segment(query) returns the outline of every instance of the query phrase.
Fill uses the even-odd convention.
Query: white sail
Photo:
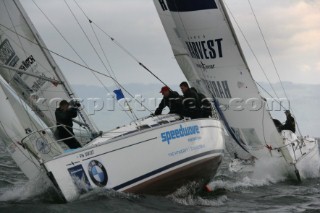
[[[175,49],[176,38],[178,37],[191,60],[193,65],[194,76],[198,76],[197,80],[188,78],[190,69],[186,70],[181,67],[191,84],[197,88],[203,88],[205,85],[206,91],[223,107],[217,107],[220,112],[221,117],[225,122],[230,133],[237,142],[251,153],[258,157],[269,155],[267,147],[281,147],[282,139],[274,124],[270,114],[265,107],[265,101],[261,96],[248,67],[237,40],[230,22],[224,11],[223,5],[220,1],[214,0],[204,0],[200,1],[194,0],[154,0],[156,6],[165,29],[173,49]],[[172,27],[163,14],[169,14],[173,21],[175,29],[170,32],[168,28]],[[292,159],[284,149],[283,154],[289,163]],[[178,36],[172,36],[174,30]]]
[[[39,163],[39,158],[45,161],[50,160],[54,157],[63,153],[63,151],[53,136],[53,134],[45,124],[38,119],[36,119],[36,115],[27,106],[14,92],[1,76],[0,79],[0,100],[2,100],[0,104],[1,109],[0,114],[0,137],[6,146],[8,151],[21,170],[25,173],[28,178],[32,179],[40,174],[41,167]]]
[[[170,12],[167,10],[163,10],[159,0],[154,0],[156,9],[157,9],[158,13],[170,42],[174,56],[175,56],[176,60],[186,76],[187,80],[191,82],[196,82],[199,78],[199,77],[198,73],[193,70],[195,70],[193,66],[194,66],[189,56],[188,52],[185,48],[181,40],[180,40],[178,32],[176,30],[177,28],[173,19]]]
[[[0,98],[1,100],[0,105],[1,109],[0,114],[0,136],[10,154],[19,167],[29,179],[33,179],[40,174],[40,165],[38,161],[25,149],[21,143],[21,140],[31,132],[41,129],[40,124],[34,120],[30,119],[30,115],[28,114],[26,110],[16,98],[10,92],[7,85],[0,76]]]
[[[57,107],[57,103],[61,100],[69,100],[76,97],[64,76],[47,49],[45,45],[19,2],[15,0],[11,1],[5,0],[0,0],[0,73],[3,77],[17,93],[37,114],[48,126],[56,125],[55,115],[55,111]],[[50,78],[62,82],[62,84],[55,83],[39,78],[22,73],[17,73],[5,68],[7,66],[35,75]],[[88,129],[92,132],[96,131],[85,112],[81,109],[80,114],[80,121],[88,125]]]

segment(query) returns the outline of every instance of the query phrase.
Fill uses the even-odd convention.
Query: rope
[[[98,57],[103,66],[107,71],[109,75],[110,77],[111,75],[103,61],[100,56],[90,39],[86,32],[84,30],[77,18],[71,9],[68,3],[64,0],[64,1],[75,20],[83,33],[91,46]],[[105,86],[101,80],[101,79],[98,78],[94,72],[93,74],[100,83],[105,89],[108,93],[111,93],[107,87]],[[120,106],[125,112],[129,117],[132,121],[133,119],[129,115],[124,109],[121,105]],[[117,82],[115,78],[112,77],[111,79],[115,82]],[[86,66],[89,66],[86,64],[85,62]],[[130,113],[134,114],[133,112]],[[136,117],[135,115],[132,116]],[[118,85],[120,85],[119,83]]]
[[[258,27],[260,34],[267,50],[275,71],[277,75],[279,81],[285,96],[288,101],[289,99],[287,95],[286,91],[283,85],[283,83],[280,77],[278,70],[276,66],[273,58],[271,52],[264,35],[261,28],[258,20],[253,8],[250,0],[248,0],[248,2],[250,6],[252,12],[256,23]],[[299,132],[300,136],[302,136],[298,123],[299,122],[295,122]],[[293,112],[293,109],[292,110]]]
[[[90,44],[92,48],[96,54],[102,64],[107,71],[109,72],[106,66],[100,56],[93,44],[86,32],[84,30],[79,21],[72,10],[71,9],[69,5],[66,1],[67,0],[64,0],[64,1],[68,8],[70,12],[74,18],[81,30],[85,36],[87,40]],[[110,73],[109,74],[110,76]]]
[[[116,40],[111,36],[107,33],[100,27],[91,19],[88,17],[84,11],[76,1],[76,0],[73,1],[76,3],[83,13],[88,20],[90,24],[93,24],[95,26],[105,35],[117,46],[129,56],[135,61],[143,68],[147,71],[153,76],[160,82],[164,85],[167,86],[167,84],[162,80],[148,68],[141,62],[131,53],[125,48]]]
[[[98,52],[91,41],[89,37],[85,32],[83,28],[68,4],[67,4],[66,0],[64,0],[68,8],[81,29],[91,46],[106,70],[111,77],[112,75],[103,61]],[[96,33],[93,28],[91,24],[92,20],[88,19],[92,30],[104,55],[109,66],[111,68],[110,64],[103,49],[99,39],[98,38]],[[135,111],[132,111],[131,107],[127,101],[124,102],[127,103],[130,113],[133,115],[134,119],[132,119],[129,115],[124,109],[121,104],[119,104],[120,106],[130,118],[130,119],[134,121],[135,119],[138,120],[138,118],[134,112]],[[114,76],[113,78],[115,83],[120,87],[120,85],[116,79],[116,77],[113,71],[112,71]],[[77,4],[78,6],[84,14],[84,11],[80,8],[78,4]],[[104,84],[100,81],[102,80],[99,80],[101,84]]]
[[[20,37],[18,35],[15,25],[14,25],[11,17],[6,4],[5,1],[3,2],[6,9],[6,11],[10,20],[12,26],[14,30],[13,34],[14,33],[17,36],[19,43],[17,46],[21,45],[20,47],[24,53],[26,58],[27,56],[26,52],[27,52],[23,47]],[[24,107],[25,113],[26,111],[28,118],[29,116],[29,120],[30,126],[34,126],[36,129],[36,125],[33,123],[31,118],[29,114],[25,108]],[[14,76],[12,73],[12,76],[10,71],[9,74],[11,78],[11,80],[14,80]],[[19,100],[20,104],[23,104],[23,102],[20,97]],[[9,35],[8,38],[10,38]]]
[[[289,100],[288,96],[287,95],[286,91],[283,85],[283,83],[278,72],[278,70],[276,66],[273,58],[268,45],[267,43],[264,35],[261,28],[255,13],[254,11],[251,3],[250,0],[248,0],[248,2],[249,4],[254,17],[259,30],[260,34],[261,35],[267,50],[270,58],[272,62],[274,68],[276,72],[278,78],[280,82],[281,86],[286,98]]]
[[[111,76],[101,72],[75,61],[60,54],[54,51],[49,49],[46,47],[42,46],[34,41],[18,33],[16,34],[20,36],[20,37],[30,42],[39,46],[45,50],[49,51],[52,54],[57,56],[78,66],[95,73],[105,77],[108,78],[112,79],[112,80],[117,82],[121,88],[122,89],[127,93],[128,93],[130,97],[134,98],[136,100],[132,94],[127,90],[115,79]],[[11,32],[15,33],[13,30],[0,23],[0,26]],[[144,107],[151,113],[152,113],[152,111],[148,109],[145,105],[141,104],[143,103],[141,102],[138,103],[140,104]]]
[[[90,24],[90,26],[99,44],[101,51],[102,51],[106,61],[107,61],[107,62],[109,66],[110,70],[112,73],[115,79],[117,80],[116,76],[111,66],[111,64],[107,57],[105,52],[97,35],[92,25],[92,20],[90,19],[89,18],[84,11],[80,5],[74,0],[74,2],[82,12],[83,14],[88,20]],[[111,75],[108,69],[107,70],[110,75]]]
[[[86,33],[84,31],[76,17],[69,6],[65,0],[65,2],[67,5],[70,11],[87,38],[91,45],[94,49],[100,60],[103,64],[105,68],[110,76],[115,76],[111,78],[115,83],[133,98],[150,112],[152,113],[152,111],[150,110],[144,105],[136,99],[135,99],[133,95],[129,92],[119,83],[113,70],[103,48],[93,27],[92,28],[92,24],[102,31],[103,33],[104,34],[108,36],[114,43],[124,51],[138,62],[140,66],[141,66],[149,72],[162,83],[165,85],[167,85],[150,70],[144,65],[140,62],[122,46],[115,39],[110,36],[96,24],[89,18],[79,4],[74,0],[75,4],[77,5],[89,22],[93,31],[102,51],[112,73],[112,75],[109,71],[103,62]],[[63,38],[67,43],[74,51],[86,66],[87,67],[89,67],[75,50],[58,29],[54,25],[38,6],[37,6],[40,10]],[[96,77],[105,89],[110,93],[110,92],[104,85],[98,77]],[[91,71],[93,70],[88,69]]]
[[[71,44],[59,30],[49,18],[37,4],[32,0],[33,2],[36,6],[41,12],[49,22],[60,35],[67,44],[79,58],[82,62],[84,64],[88,67],[88,65],[85,61],[75,49]],[[111,93],[108,88],[104,85],[100,78],[94,73],[92,73],[94,76],[99,82],[105,90],[109,93]],[[126,113],[130,119],[132,119],[127,112]],[[122,107],[121,105],[120,107]]]
[[[67,44],[80,59],[84,64],[86,64],[82,57],[81,57],[75,49],[68,41],[65,37],[54,24],[44,12],[38,5],[34,0],[31,1],[35,4],[35,5],[40,11],[48,21],[59,34]]]
[[[13,139],[14,138],[10,137],[5,128],[2,122],[0,120],[0,124],[2,128],[7,136],[11,141],[11,145],[12,143],[16,145],[16,146],[22,154],[23,155],[32,163],[38,168],[42,168],[41,167],[37,167],[39,166],[34,162],[30,153],[28,152],[26,152],[30,155],[28,157],[23,151],[20,146],[20,143],[16,143],[18,144],[17,146]],[[8,149],[7,143],[6,142],[4,138],[4,143],[7,149]]]

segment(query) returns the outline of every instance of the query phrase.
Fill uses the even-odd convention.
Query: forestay
[[[224,6],[222,1],[212,0],[154,0],[155,4],[177,60],[180,66],[190,83],[197,88],[205,88],[207,94],[214,98],[220,105],[219,113],[231,135],[238,143],[243,148],[258,157],[266,156],[270,155],[266,147],[280,147],[282,143],[281,137],[273,123],[271,116],[265,107],[265,101],[261,96],[255,83],[252,77],[232,27],[230,21],[226,15]],[[186,69],[181,63],[179,57],[181,53],[193,64]],[[286,151],[282,150],[288,162],[290,162],[291,158]]]
[[[4,78],[16,92],[36,113],[44,122],[48,126],[56,125],[55,114],[56,107],[60,100],[64,99],[69,100],[76,97],[64,76],[52,57],[21,5],[19,1],[0,0],[0,65],[5,65],[39,76],[47,77],[62,82],[62,84],[52,82],[25,74],[15,72],[0,66],[0,73]],[[80,114],[80,122],[87,124],[91,133],[96,131],[85,112],[81,109]]]

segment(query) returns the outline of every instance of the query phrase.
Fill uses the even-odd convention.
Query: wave
[[[21,181],[17,183],[14,183],[14,185],[15,186],[2,188],[2,192],[0,196],[0,201],[3,202],[18,202],[28,200],[44,200],[49,201],[56,200],[56,193],[54,193],[52,189],[53,189],[52,183],[46,177],[42,176],[38,176],[36,179],[25,182],[26,181]],[[47,196],[42,196],[45,194]]]

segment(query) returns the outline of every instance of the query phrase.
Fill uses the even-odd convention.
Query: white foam
[[[17,201],[26,200],[36,196],[42,194],[47,191],[50,186],[52,186],[50,181],[46,178],[40,176],[37,178],[24,183],[20,183],[14,186],[7,189],[0,197],[0,201]]]
[[[227,200],[227,196],[224,195],[217,198],[213,198],[207,199],[197,195],[197,191],[201,185],[200,184],[196,182],[192,182],[180,188],[172,194],[166,197],[170,199],[177,203],[188,206],[222,206]]]
[[[203,198],[199,196],[194,196],[190,195],[184,198],[170,197],[174,202],[184,205],[189,206],[214,206],[212,207],[220,206],[224,205],[228,199],[227,200],[227,196],[224,195],[215,199],[212,198],[208,199]]]
[[[283,158],[276,159],[274,158],[269,158],[265,159],[261,158],[262,159],[256,160],[253,171],[252,175],[250,177],[257,180],[266,181],[274,183],[286,180],[289,176],[290,175],[289,171],[287,167],[287,163],[285,162]],[[295,170],[291,170],[291,172],[293,171]]]

